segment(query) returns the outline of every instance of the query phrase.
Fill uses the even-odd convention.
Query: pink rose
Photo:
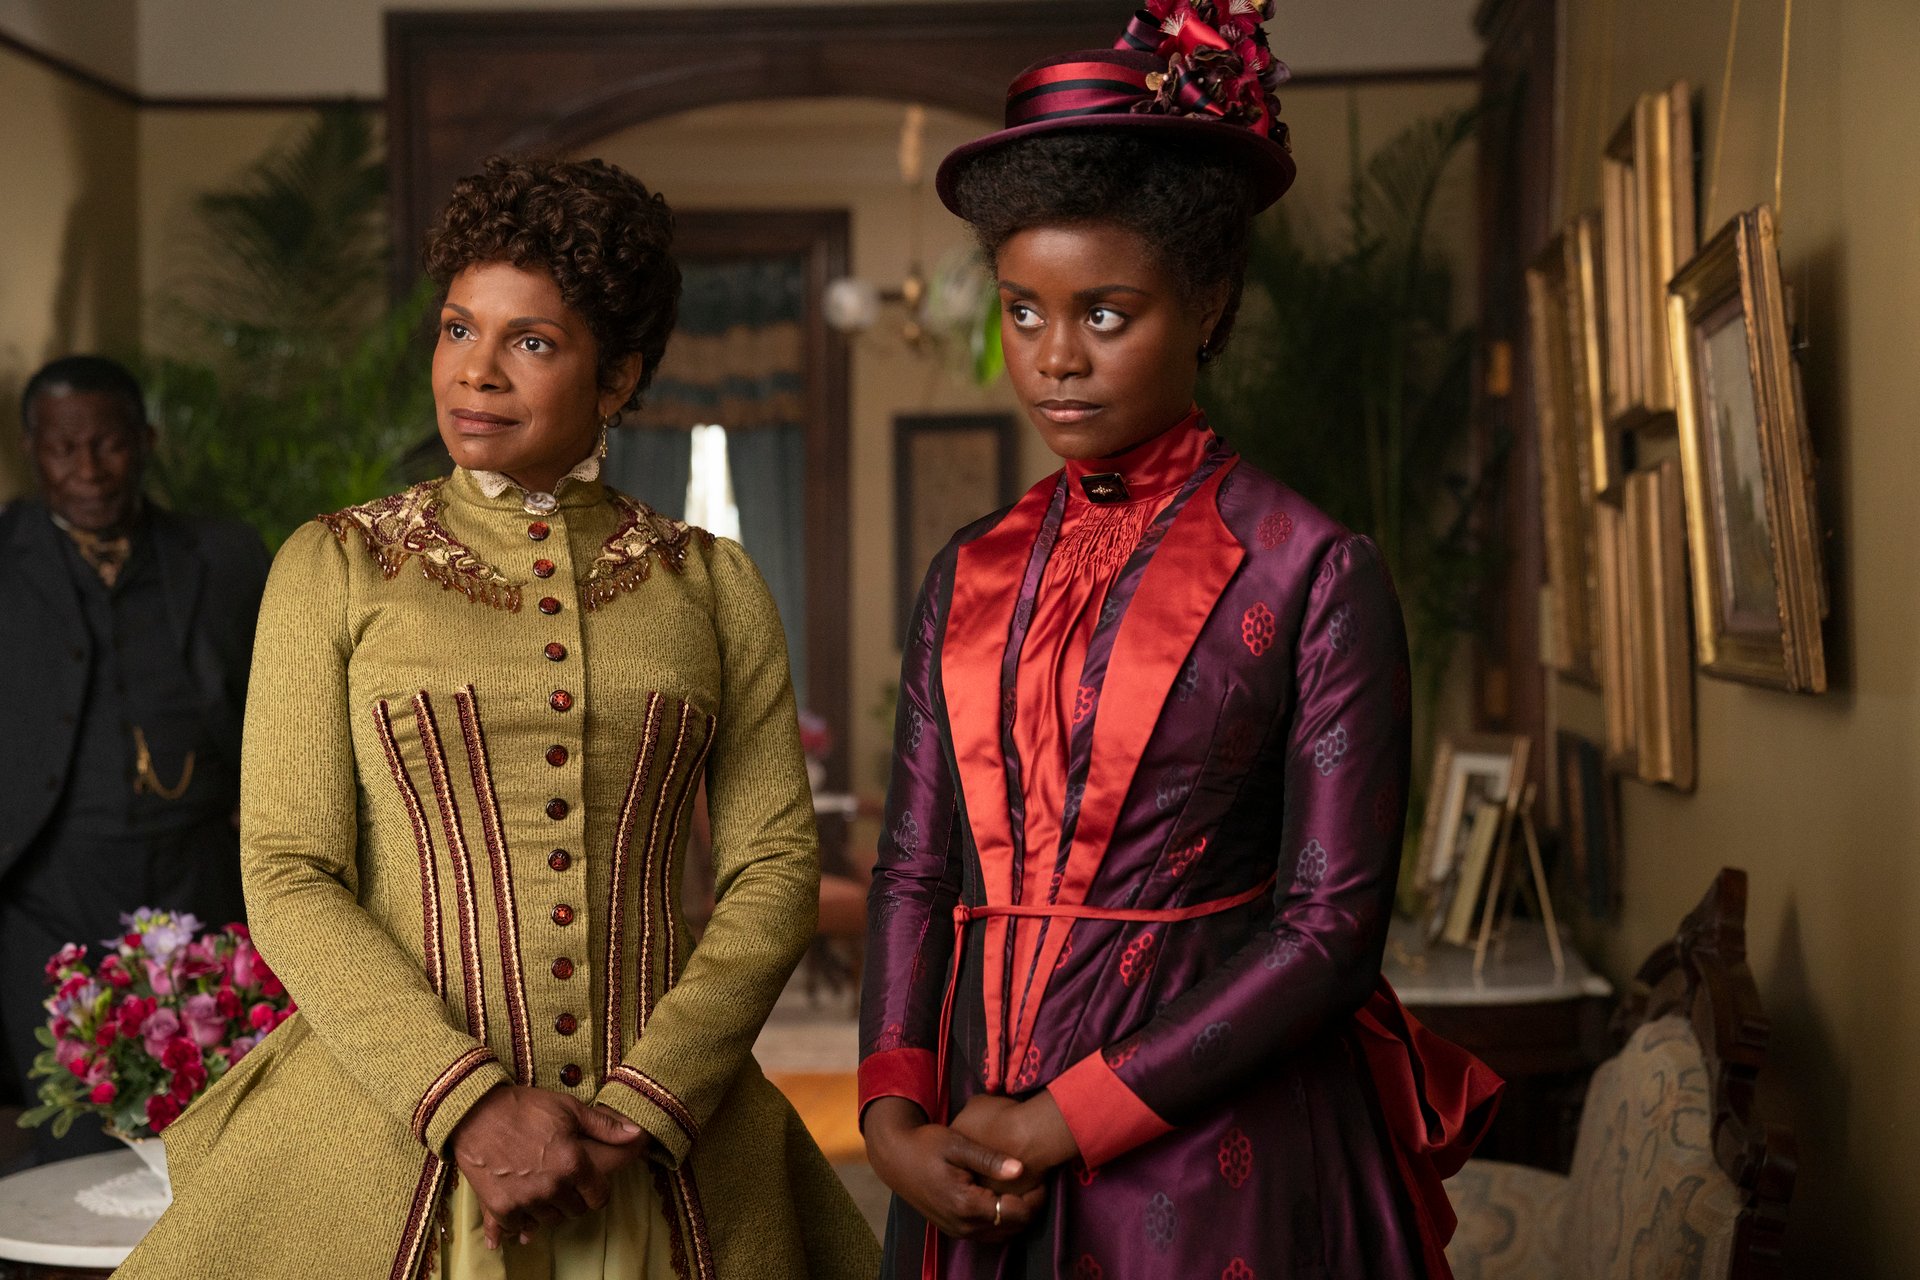
[[[248,1016],[249,1025],[254,1029],[263,1033],[271,1029],[275,1024],[275,1010],[271,1004],[263,1001],[255,1004],[250,1010]]]
[[[237,1064],[254,1046],[258,1042],[258,1038],[253,1036],[239,1036],[223,1051],[230,1065]]]
[[[89,1095],[90,1101],[96,1105],[105,1106],[112,1104],[117,1096],[117,1087],[111,1080],[104,1080],[94,1085]]]
[[[147,1053],[155,1059],[164,1061],[163,1057],[170,1043],[180,1034],[181,1028],[178,1016],[170,1009],[162,1007],[154,1009],[141,1025],[141,1033]]]
[[[242,1016],[243,1010],[239,995],[229,986],[223,986],[215,994],[216,1005],[222,1017],[228,1019],[237,1019]]]
[[[243,989],[258,987],[262,976],[270,971],[251,942],[243,938],[238,944],[228,962],[229,972],[234,985]]]
[[[94,1034],[94,1042],[96,1046],[104,1048],[112,1044],[117,1035],[117,1023],[110,1019],[102,1022]]]
[[[174,975],[168,965],[148,957],[144,963],[150,986],[156,995],[170,995],[175,993]]]
[[[62,1014],[54,1018],[50,1025],[51,1032],[57,1040],[65,1040],[71,1037],[73,1030],[73,1024],[71,1020]]]
[[[216,998],[211,995],[201,994],[190,997],[183,1006],[184,1023],[187,1033],[198,1047],[205,1049],[218,1045],[225,1038],[227,1018],[220,1011]]]

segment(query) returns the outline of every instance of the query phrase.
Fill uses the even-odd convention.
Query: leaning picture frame
[[[1685,515],[1681,466],[1670,458],[1657,466],[1633,472],[1626,480],[1621,525],[1622,598],[1626,608],[1628,679],[1632,697],[1636,745],[1634,778],[1688,792],[1694,788],[1696,767],[1692,647],[1689,634]]]
[[[1621,483],[1627,469],[1622,434],[1614,430],[1608,420],[1605,389],[1606,320],[1603,298],[1602,224],[1599,211],[1590,211],[1577,217],[1563,235],[1568,302],[1567,308],[1574,431],[1584,441],[1587,452],[1586,479],[1595,498],[1617,502]]]
[[[1826,593],[1812,454],[1797,364],[1794,358],[1773,211],[1763,204],[1732,219],[1672,281],[1668,299],[1673,363],[1683,389],[1678,416],[1685,479],[1698,656],[1702,670],[1713,675],[1793,692],[1820,693],[1828,688],[1823,627]]]
[[[1414,886],[1430,918],[1443,918],[1450,899],[1449,889],[1465,855],[1477,806],[1482,802],[1498,802],[1513,808],[1525,787],[1531,741],[1526,735],[1477,734],[1443,736],[1436,754],[1415,861]]]
[[[1543,648],[1547,666],[1565,676],[1590,686],[1598,683],[1593,603],[1591,442],[1583,436],[1580,411],[1569,253],[1570,230],[1555,237],[1524,274],[1528,303],[1533,407],[1541,461],[1540,495],[1546,572]]]
[[[1602,162],[1603,285],[1606,331],[1606,414],[1615,431],[1669,426],[1677,405],[1667,328],[1666,287],[1678,266],[1693,256],[1697,241],[1691,89],[1683,80],[1663,91],[1641,95],[1609,141]]]
[[[1621,508],[1602,502],[1595,507],[1596,609],[1605,760],[1612,771],[1637,775],[1639,764],[1639,732],[1630,621],[1632,615],[1628,594],[1625,522]]]

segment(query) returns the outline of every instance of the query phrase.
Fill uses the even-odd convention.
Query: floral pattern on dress
[[[1323,776],[1331,775],[1348,752],[1350,745],[1349,735],[1343,723],[1337,723],[1313,742],[1313,759],[1316,770]]]

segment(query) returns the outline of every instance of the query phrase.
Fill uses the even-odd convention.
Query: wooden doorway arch
[[[1128,14],[1117,0],[984,0],[978,3],[877,3],[777,8],[705,7],[562,13],[392,12],[387,19],[389,165],[397,283],[413,280],[421,239],[455,180],[497,151],[567,150],[640,122],[719,103],[793,97],[867,97],[917,102],[999,119],[1007,83],[1025,65],[1060,50],[1109,45]]]

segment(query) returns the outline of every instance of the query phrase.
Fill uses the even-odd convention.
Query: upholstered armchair
[[[1674,937],[1643,963],[1615,1018],[1615,1031],[1626,1038],[1620,1051],[1596,1070],[1584,1104],[1571,1171],[1566,1175],[1490,1160],[1472,1160],[1446,1185],[1460,1221],[1447,1255],[1458,1280],[1753,1280],[1781,1275],[1781,1247],[1796,1166],[1791,1133],[1754,1116],[1753,1090],[1770,1031],[1744,956],[1745,872],[1726,868]]]

